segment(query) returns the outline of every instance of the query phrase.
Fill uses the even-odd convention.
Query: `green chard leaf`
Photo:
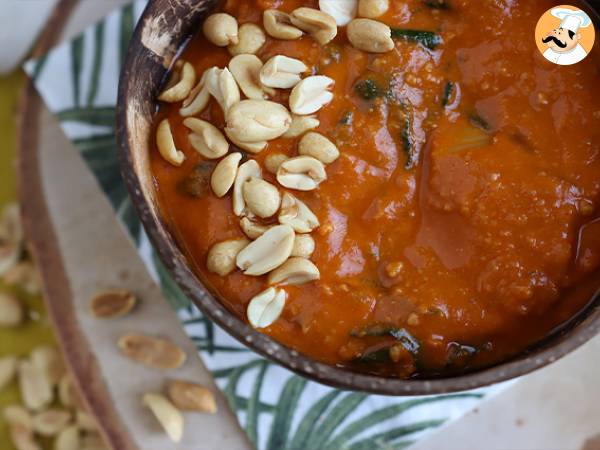
[[[434,32],[429,31],[406,29],[392,28],[392,32],[391,34],[392,38],[419,44],[428,49],[433,50],[443,43],[442,37],[438,34]]]
[[[356,92],[365,100],[372,100],[385,94],[385,91],[379,87],[375,81],[371,79],[365,79],[356,83],[355,88]]]

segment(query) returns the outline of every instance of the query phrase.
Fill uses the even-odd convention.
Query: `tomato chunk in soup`
[[[298,286],[282,286],[288,296],[280,317],[262,331],[280,342],[318,360],[376,374],[401,377],[436,376],[488,366],[511,357],[548,335],[584,307],[600,283],[600,96],[595,95],[600,81],[600,58],[595,49],[586,60],[573,66],[553,66],[538,53],[533,37],[536,21],[554,2],[521,0],[482,2],[471,0],[448,0],[443,8],[422,0],[391,1],[388,11],[377,19],[393,28],[395,49],[384,53],[367,53],[352,47],[342,26],[332,42],[322,46],[307,34],[296,40],[267,39],[256,55],[264,62],[276,54],[303,60],[310,74],[326,75],[334,80],[333,100],[314,115],[320,122],[315,130],[336,144],[341,156],[326,166],[327,179],[314,190],[305,192],[286,190],[263,165],[271,154],[298,155],[298,138],[274,138],[260,154],[242,153],[260,164],[264,179],[306,203],[319,219],[320,226],[311,233],[316,247],[310,259],[319,269],[320,279]],[[161,103],[155,123],[168,118],[177,148],[185,154],[185,161],[178,168],[163,160],[157,150],[150,155],[160,205],[194,271],[231,311],[245,321],[248,302],[268,287],[267,276],[246,276],[239,269],[223,277],[207,270],[208,250],[217,242],[245,236],[233,211],[231,192],[219,199],[210,190],[209,177],[217,161],[205,159],[191,146],[178,103]],[[316,0],[228,0],[218,7],[242,23],[253,22],[262,27],[262,12],[272,7],[288,13],[301,6],[318,8]],[[213,45],[199,32],[182,52],[181,58],[191,63],[199,77],[209,67],[226,67],[232,57],[226,48]],[[222,130],[226,121],[217,102],[213,98],[198,116]],[[289,89],[277,89],[270,99],[288,106]],[[260,221],[264,226],[277,222],[277,216]],[[407,37],[405,30],[422,31]],[[232,143],[230,151],[241,151]]]

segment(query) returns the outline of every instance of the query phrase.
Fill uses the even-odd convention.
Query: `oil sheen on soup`
[[[534,30],[540,15],[555,3],[547,1],[501,0],[486,2],[464,0],[390,0],[387,10],[373,20],[391,27],[393,48],[380,54],[358,49],[349,40],[348,26],[339,26],[334,39],[322,45],[309,30],[293,40],[270,37],[254,53],[263,64],[278,54],[299,60],[307,67],[300,77],[325,76],[334,80],[331,99],[310,117],[319,120],[314,131],[335,145],[340,155],[323,165],[327,177],[310,191],[286,187],[267,168],[277,157],[298,158],[301,136],[269,138],[261,151],[248,151],[229,141],[228,153],[240,152],[241,163],[254,159],[260,169],[260,177],[281,194],[289,193],[312,211],[320,224],[309,232],[315,249],[308,257],[320,274],[306,284],[275,285],[271,294],[283,291],[283,306],[271,295],[262,306],[260,331],[314,359],[364,372],[405,378],[442,376],[495,364],[525,350],[582,310],[598,287],[600,260],[600,116],[600,58],[595,50],[580,64],[560,67],[545,60],[535,47]],[[220,198],[211,190],[211,173],[222,158],[204,158],[190,142],[190,130],[180,112],[182,101],[160,102],[155,123],[168,119],[175,146],[186,158],[178,167],[166,161],[155,147],[150,157],[160,205],[193,270],[232,313],[247,321],[249,301],[269,289],[269,274],[250,276],[235,266],[224,275],[212,272],[207,265],[209,250],[219,242],[246,238],[240,222],[245,217],[259,232],[278,226],[278,213],[265,218],[246,211],[236,216],[233,207],[233,188]],[[239,25],[252,23],[263,29],[263,11],[273,9],[290,14],[299,7],[320,8],[316,0],[227,0],[215,10],[230,14]],[[223,70],[233,58],[229,50],[209,42],[201,29],[179,56],[196,70],[196,83],[212,66]],[[213,125],[222,133],[228,122],[216,96],[210,95],[207,107],[193,116]],[[291,88],[265,89],[266,98],[289,109]]]

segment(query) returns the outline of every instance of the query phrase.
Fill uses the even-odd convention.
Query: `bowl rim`
[[[567,330],[552,334],[533,348],[511,359],[481,370],[449,377],[430,379],[404,379],[383,377],[354,371],[314,360],[256,330],[229,311],[192,271],[164,221],[151,208],[140,177],[135,168],[135,152],[141,148],[133,145],[132,131],[128,125],[129,115],[134,113],[134,108],[130,108],[131,98],[129,94],[135,87],[136,74],[141,73],[136,58],[149,63],[143,70],[153,69],[161,72],[161,80],[166,72],[170,62],[149,50],[143,43],[144,28],[154,21],[150,20],[160,15],[161,0],[150,0],[137,25],[129,45],[120,76],[118,92],[116,136],[118,143],[118,156],[121,173],[135,209],[151,242],[170,273],[186,295],[207,317],[249,349],[305,378],[340,389],[360,391],[381,395],[402,396],[442,394],[479,388],[518,377],[543,367],[559,359],[582,345],[600,332],[600,296],[596,296],[578,317],[572,319]],[[178,7],[187,8],[191,18],[188,22],[195,23],[215,1],[180,0]],[[155,105],[154,98],[160,83],[156,84],[144,94],[149,104]],[[181,32],[176,44],[183,45],[191,33]],[[173,51],[169,58],[175,57],[177,52]],[[142,148],[145,152],[148,148],[147,142]],[[594,18],[598,24],[598,14]]]

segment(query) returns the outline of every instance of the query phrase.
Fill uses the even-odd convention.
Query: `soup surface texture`
[[[404,378],[441,376],[491,365],[523,351],[577,314],[585,306],[598,286],[600,262],[600,62],[597,50],[575,66],[554,66],[537,51],[534,36],[537,19],[556,2],[523,0],[469,1],[393,0],[385,14],[376,19],[392,27],[395,49],[384,53],[367,53],[352,46],[342,25],[333,40],[324,46],[307,34],[296,40],[268,39],[256,54],[264,62],[276,54],[303,60],[309,75],[326,75],[334,80],[333,100],[313,115],[320,121],[316,130],[338,147],[341,156],[326,166],[327,179],[314,190],[304,192],[285,188],[264,167],[265,157],[278,153],[297,157],[300,137],[271,139],[265,149],[255,155],[231,145],[229,152],[239,151],[262,166],[262,177],[283,192],[291,192],[313,210],[321,225],[311,233],[316,245],[310,260],[318,267],[321,278],[301,286],[283,286],[287,297],[281,316],[262,331],[278,341],[320,361],[370,373]],[[267,276],[247,276],[239,269],[223,277],[207,270],[207,254],[214,243],[245,236],[233,211],[231,193],[217,199],[207,182],[217,160],[207,161],[192,146],[177,103],[160,103],[156,123],[168,118],[176,146],[186,157],[178,168],[163,159],[156,148],[151,153],[151,163],[160,205],[193,270],[233,313],[246,321],[249,300],[268,288]],[[217,8],[235,17],[240,24],[251,22],[261,27],[263,11],[272,8],[289,13],[301,6],[319,8],[316,0],[228,0]],[[209,67],[226,67],[232,57],[227,48],[211,44],[200,30],[179,56],[193,65],[198,77]],[[198,116],[223,130],[226,119],[214,98]],[[287,106],[290,89],[277,89],[270,99]],[[276,224],[276,215],[260,223]]]

